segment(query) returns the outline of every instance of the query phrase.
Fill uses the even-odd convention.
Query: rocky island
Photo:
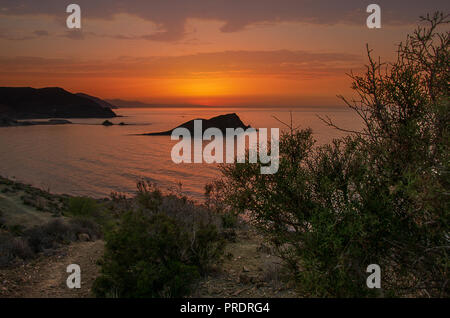
[[[80,94],[73,94],[59,87],[53,87],[37,89],[29,87],[0,87],[0,118],[5,119],[0,121],[7,125],[8,122],[14,126],[14,121],[22,119],[40,119],[63,118],[112,118],[117,115],[108,107],[96,100],[91,96]],[[48,124],[54,124],[57,122],[48,122]]]
[[[173,130],[177,128],[187,128],[191,134],[194,134],[194,120],[202,120],[202,133],[209,128],[217,128],[221,130],[225,135],[226,131],[226,128],[232,128],[234,129],[239,128],[246,129],[250,127],[244,124],[236,113],[217,116],[210,119],[194,119],[184,123],[170,130],[162,132],[146,133],[140,135],[153,136],[166,136],[171,135]]]

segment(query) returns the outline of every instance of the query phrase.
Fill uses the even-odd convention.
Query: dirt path
[[[104,251],[104,242],[99,240],[94,242],[77,242],[58,250],[57,254],[49,256],[42,255],[37,259],[27,264],[10,269],[0,270],[0,297],[49,298],[77,298],[94,297],[91,293],[92,284],[99,273],[97,262],[102,256]],[[280,265],[280,259],[273,255],[268,247],[264,245],[262,239],[252,231],[238,231],[236,242],[228,244],[226,248],[226,256],[222,265],[217,267],[216,271],[200,281],[195,289],[195,293],[190,297],[222,297],[226,298],[253,297],[263,298],[284,297],[296,297],[295,290],[283,281],[283,271]],[[66,267],[71,264],[78,264],[81,269],[81,289],[69,289],[66,285],[66,281],[70,273],[66,273]]]
[[[12,269],[0,270],[0,297],[48,298],[79,298],[92,297],[91,290],[93,282],[98,275],[98,269],[97,262],[103,254],[104,246],[104,241],[97,241],[93,242],[81,242],[73,243],[59,251],[56,255],[48,256],[43,256],[32,262]],[[66,280],[70,273],[66,273],[66,267],[71,264],[78,264],[81,269],[81,289],[69,289],[66,284]]]

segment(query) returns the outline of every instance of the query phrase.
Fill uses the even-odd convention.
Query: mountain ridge
[[[0,87],[0,117],[16,119],[36,119],[59,118],[112,118],[117,116],[109,107],[104,107],[99,103],[87,97],[71,93],[64,89],[59,87],[34,88],[30,87]]]

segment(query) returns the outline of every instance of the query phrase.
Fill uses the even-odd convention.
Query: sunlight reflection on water
[[[181,181],[183,193],[197,200],[203,199],[203,186],[219,175],[215,164],[174,164],[171,159],[171,150],[176,141],[170,141],[170,136],[132,136],[136,134],[168,130],[182,123],[195,118],[209,118],[222,114],[236,112],[244,123],[256,128],[285,128],[271,116],[275,116],[286,122],[290,121],[289,109],[255,109],[232,109],[228,108],[198,109],[178,108],[170,109],[154,108],[150,109],[124,108],[115,111],[122,116],[111,120],[115,123],[124,122],[131,125],[105,127],[101,125],[103,119],[70,119],[74,125],[18,127],[0,128],[0,175],[8,177],[59,193],[105,197],[113,191],[134,194],[136,181],[141,178],[146,178],[156,183],[164,189],[175,186]],[[326,143],[337,137],[342,136],[340,132],[328,127],[316,117],[321,114],[330,116],[341,126],[352,129],[357,129],[361,123],[354,114],[345,108],[301,108],[293,109],[293,122],[303,128],[311,127],[319,144]]]

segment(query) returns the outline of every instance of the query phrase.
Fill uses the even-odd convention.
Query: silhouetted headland
[[[61,88],[55,87],[37,89],[29,87],[0,87],[0,117],[4,118],[19,119],[34,119],[57,118],[109,118],[116,117],[116,114],[108,107],[92,99],[93,97],[88,98],[79,94],[73,94]]]
[[[105,108],[114,109],[118,109],[119,107],[113,104],[98,97],[93,96],[83,93],[76,93],[77,96],[83,97],[91,100],[95,102],[101,106]]]
[[[202,120],[202,133],[209,128],[217,128],[222,131],[222,133],[226,134],[226,128],[239,128],[246,129],[250,127],[244,124],[236,113],[231,114],[222,115],[208,119],[194,119],[184,123],[170,130],[162,132],[148,133],[142,134],[140,135],[153,136],[164,136],[171,135],[173,130],[177,128],[187,128],[191,134],[194,134],[194,120]]]

